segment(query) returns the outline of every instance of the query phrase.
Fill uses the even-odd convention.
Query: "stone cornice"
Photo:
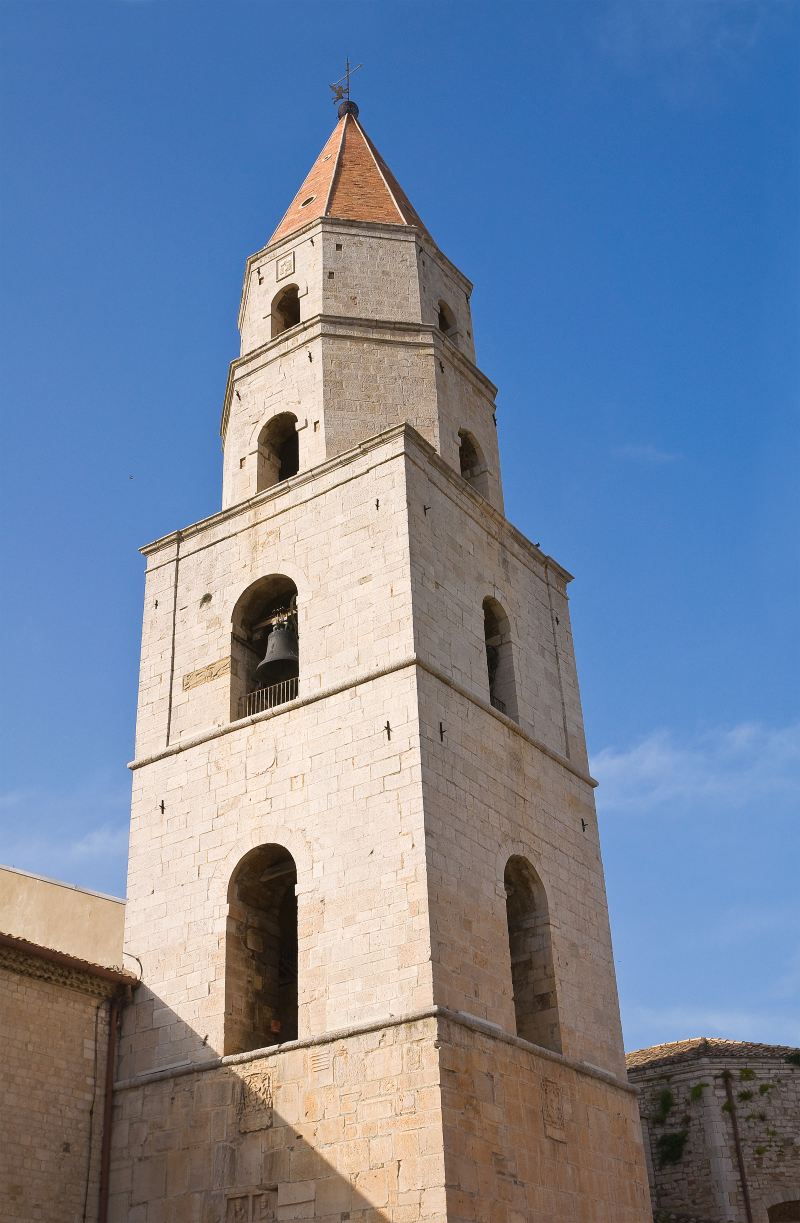
[[[402,437],[408,426],[400,423],[368,439],[351,449],[303,471],[246,500],[227,507],[186,527],[169,533],[140,548],[142,555],[150,556],[168,545],[176,543],[178,539],[186,541],[208,529],[232,520],[246,512],[281,499],[289,492],[312,482],[319,477],[346,466],[363,455],[368,454]]]
[[[466,482],[410,424],[404,422],[373,436],[352,449],[304,471],[247,500],[228,507],[187,527],[158,538],[140,549],[143,555],[150,556],[180,539],[183,543],[207,530],[283,497],[290,491],[301,487],[339,468],[344,469],[357,459],[403,439],[403,449],[407,454],[416,448],[421,459],[431,465],[445,480],[454,494],[470,506],[473,519],[487,531],[487,523],[514,543],[523,555],[527,564],[541,574],[548,570],[558,576],[565,586],[573,580],[573,575],[551,556],[544,553],[510,522],[501,511],[495,508]],[[247,529],[255,525],[251,519],[247,524]]]
[[[272,720],[285,714],[317,703],[357,687],[374,682],[389,675],[416,668],[426,672],[475,706],[494,718],[545,756],[565,769],[583,783],[592,788],[598,785],[597,781],[561,754],[528,732],[485,700],[456,681],[439,668],[416,655],[410,655],[386,666],[357,674],[340,683],[297,698],[282,705],[250,716],[212,727],[174,743],[158,751],[129,762],[128,768],[134,771],[227,735]]]
[[[307,241],[318,232],[348,232],[358,235],[378,236],[394,240],[416,242],[430,257],[440,260],[449,274],[457,281],[467,297],[471,296],[474,285],[440,249],[432,238],[417,227],[404,223],[393,224],[322,217],[318,217],[308,222],[305,226],[251,254],[246,260],[238,322],[241,331],[248,290],[253,269],[277,259],[283,251],[296,247],[299,242]]]
[[[493,411],[497,387],[461,350],[432,323],[371,319],[318,313],[257,348],[233,360],[229,366],[220,421],[220,436],[224,448],[235,384],[239,377],[251,374],[309,343],[321,338],[348,338],[395,345],[402,344],[431,349],[445,357],[490,400]]]
[[[441,1034],[443,1025],[448,1023],[534,1055],[542,1060],[558,1065],[626,1094],[636,1096],[640,1093],[635,1087],[611,1072],[531,1043],[479,1018],[441,1006],[434,1005],[402,1016],[392,1016],[342,1028],[328,1033],[234,1055],[211,1057],[204,1061],[165,1068],[115,1082],[113,1090],[120,1092],[139,1088],[145,1085],[222,1068],[243,1066],[256,1061],[272,1059],[297,1050],[318,1047],[383,1030],[407,1026],[432,1020],[437,1021],[437,1034]]]

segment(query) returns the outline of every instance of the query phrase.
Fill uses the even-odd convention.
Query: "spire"
[[[292,234],[310,221],[321,217],[414,226],[427,234],[427,230],[397,181],[359,122],[357,105],[348,99],[339,106],[339,121],[270,240],[269,245]]]

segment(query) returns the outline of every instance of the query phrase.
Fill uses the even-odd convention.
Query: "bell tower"
[[[350,101],[267,245],[247,261],[240,314],[241,352],[231,365],[222,412],[223,491],[221,512],[148,545],[125,947],[142,964],[142,983],[124,1017],[116,1085],[111,1217],[144,1223],[183,1218],[222,1223],[296,1219],[462,1223],[597,1220],[644,1223],[650,1216],[636,1098],[626,1079],[601,861],[569,623],[566,571],[504,518],[492,384],[476,365],[468,281],[440,250],[366,133]]]

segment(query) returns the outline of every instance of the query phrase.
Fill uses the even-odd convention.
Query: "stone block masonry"
[[[573,1223],[638,1223],[647,1216],[647,1186],[639,1156],[639,1136],[635,1094],[609,1077],[573,1064],[469,1020],[441,1012],[338,1033],[274,1050],[223,1059],[215,1064],[117,1084],[112,1223],[161,1223],[181,1219],[213,1223],[246,1220],[316,1220],[322,1223],[422,1223],[426,1220],[457,1223],[520,1223],[532,1219],[568,1219]]]
[[[641,1050],[628,1055],[629,1076],[638,1089],[654,1205],[659,1223],[674,1216],[709,1223],[756,1223],[800,1219],[800,1050],[754,1043],[700,1038]]]
[[[0,1218],[15,1223],[62,1223],[66,1220],[97,1221],[101,1178],[107,1058],[112,997],[136,984],[123,973],[98,967],[5,934],[0,940],[0,1033],[3,1042],[2,1093],[0,1100]]]

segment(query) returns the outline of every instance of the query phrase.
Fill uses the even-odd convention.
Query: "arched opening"
[[[249,587],[237,602],[232,619],[231,664],[231,718],[236,719],[258,713],[293,700],[298,695],[299,675],[299,654],[297,618],[297,588],[286,575],[274,574],[260,579]]]
[[[453,340],[455,340],[457,329],[456,320],[452,311],[445,301],[438,301],[437,326],[441,332]]]
[[[298,286],[293,284],[285,287],[273,299],[271,307],[271,337],[275,338],[300,322],[300,307]]]
[[[291,413],[285,412],[273,417],[264,427],[259,435],[257,446],[257,491],[261,492],[296,474],[299,467],[299,440],[297,430],[297,417]]]
[[[546,894],[538,875],[528,860],[516,855],[510,858],[506,866],[504,880],[513,995],[517,1035],[530,1042],[557,1052],[562,1052],[556,983]]]
[[[768,1208],[768,1217],[769,1223],[800,1223],[800,1199],[796,1200],[788,1201],[774,1205]]]
[[[271,844],[255,848],[243,858],[235,870],[229,885],[226,941],[224,1054],[240,1053],[297,1039],[298,1026],[296,865],[290,853],[282,846]]]
[[[474,436],[466,430],[459,430],[459,460],[460,472],[463,478],[478,492],[485,497],[488,495],[488,470],[481,450]]]
[[[514,720],[518,721],[518,713],[509,621],[501,606],[495,599],[488,597],[483,602],[485,647],[488,673],[490,703],[498,710]]]

